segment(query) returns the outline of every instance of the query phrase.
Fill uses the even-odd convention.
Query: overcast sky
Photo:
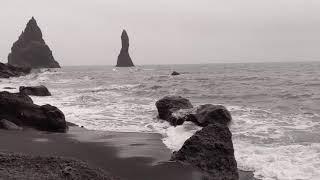
[[[120,36],[123,29],[127,29],[130,39],[130,54],[135,64],[188,64],[226,62],[263,62],[286,61],[320,61],[320,0],[314,0],[85,0],[1,0],[0,7],[0,58],[2,62],[7,62],[7,56],[13,43],[18,37],[29,19],[34,15],[43,32],[44,38],[52,50],[55,58],[61,65],[115,65],[121,46]]]

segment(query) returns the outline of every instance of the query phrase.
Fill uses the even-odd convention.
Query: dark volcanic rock
[[[130,67],[134,66],[134,65],[131,58],[129,54],[129,38],[126,31],[124,29],[121,36],[122,43],[122,47],[119,55],[118,58],[116,67]]]
[[[214,180],[238,180],[239,178],[237,167],[237,163],[234,156],[234,152],[232,140],[232,135],[228,127],[221,125],[212,124],[205,127],[201,130],[195,133],[196,134],[186,141],[181,149],[173,154],[171,160],[185,162],[197,167],[206,172],[210,174]]]
[[[27,87],[21,86],[19,89],[20,93],[23,94],[37,96],[51,96],[51,94],[47,88],[44,86],[42,85],[40,86]]]
[[[22,33],[19,38],[13,45],[11,49],[11,52],[8,57],[8,63],[11,65],[20,67],[41,68],[60,68],[60,65],[55,60],[50,49],[46,44],[42,37],[42,33],[40,29],[37,24],[36,20],[32,16],[32,18],[27,24],[26,28]]]
[[[227,125],[231,122],[232,118],[231,114],[230,113],[224,106],[220,105],[205,104],[198,107],[197,108],[195,111],[183,118],[187,121],[191,121],[200,126],[204,127],[210,124],[215,124],[215,123],[223,125]]]
[[[156,106],[158,110],[159,118],[165,120],[169,121],[169,122],[174,125],[178,125],[181,123],[176,121],[177,119],[171,115],[173,114],[173,113],[181,109],[188,109],[193,108],[193,107],[190,101],[187,99],[180,96],[167,96],[161,99],[156,102]]]
[[[0,92],[0,119],[5,119],[14,123],[20,126],[26,126],[35,128],[39,130],[49,131],[56,132],[64,132],[68,129],[65,119],[64,114],[57,108],[53,106],[49,105],[45,105],[41,106],[37,105],[32,102],[31,98],[24,94],[3,92]]]
[[[173,71],[171,75],[174,76],[180,75],[181,74],[175,71]]]
[[[25,155],[21,154],[5,153],[0,153],[0,175],[1,179],[20,180],[120,180],[119,178],[115,177],[104,171],[100,169],[89,166],[87,163],[78,160],[72,159],[63,158],[55,157],[46,157]]]
[[[7,120],[3,119],[1,120],[0,121],[0,129],[11,130],[22,130],[22,128],[11,122]]]
[[[0,63],[0,78],[6,78],[22,76],[30,73],[31,71],[31,69],[29,68],[24,68],[16,67],[6,64]]]

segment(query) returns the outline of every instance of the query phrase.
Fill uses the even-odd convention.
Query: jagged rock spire
[[[134,66],[134,65],[131,58],[129,54],[129,38],[127,33],[124,29],[121,36],[122,46],[120,53],[118,57],[117,65],[115,66],[120,67],[130,67]]]
[[[11,52],[8,57],[8,63],[12,65],[21,67],[40,68],[58,68],[61,66],[55,60],[50,49],[46,44],[42,37],[42,33],[34,17],[32,17],[27,24],[25,29],[22,33],[17,41],[12,45]]]

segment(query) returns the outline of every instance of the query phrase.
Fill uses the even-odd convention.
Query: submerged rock
[[[33,103],[30,97],[24,94],[18,93],[0,92],[0,119],[5,119],[19,126],[23,126],[32,127],[39,130],[55,132],[65,132],[68,128],[66,123],[64,114],[57,108],[50,105],[46,105],[40,106]]]
[[[165,120],[169,121],[172,125],[181,125],[181,122],[177,121],[177,119],[171,115],[173,114],[173,113],[181,109],[188,109],[193,108],[193,106],[189,100],[180,96],[167,96],[161,99],[156,102],[156,106],[158,110],[159,118]]]
[[[116,67],[130,67],[134,66],[134,65],[131,58],[129,54],[129,38],[127,34],[126,30],[123,30],[121,37],[122,43],[122,47],[119,55],[118,58]]]
[[[11,52],[8,57],[8,64],[15,66],[21,67],[38,68],[61,68],[57,61],[53,58],[52,52],[43,39],[41,30],[38,26],[36,20],[32,17],[28,23],[25,29],[22,33],[19,38],[13,45],[11,49]]]
[[[173,71],[171,75],[174,76],[180,75],[181,74],[175,71]]]
[[[51,94],[47,88],[45,86],[41,85],[42,86],[37,86],[27,87],[21,86],[19,89],[20,93],[23,94],[37,96],[51,96]]]
[[[191,164],[210,174],[214,180],[238,180],[239,178],[237,166],[237,163],[234,156],[234,150],[232,140],[232,135],[228,127],[222,125],[210,124],[201,130],[197,132],[190,138],[186,141],[181,149],[173,154],[171,160],[178,161]]]
[[[22,130],[22,128],[11,122],[7,120],[3,119],[1,120],[0,121],[0,129],[11,130]]]
[[[0,63],[0,78],[6,78],[22,76],[30,73],[31,71],[31,69],[29,68],[25,68],[15,67],[11,65]]]

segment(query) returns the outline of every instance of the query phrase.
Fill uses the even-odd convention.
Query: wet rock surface
[[[0,92],[0,119],[5,119],[19,126],[25,126],[34,128],[39,130],[55,132],[65,132],[68,128],[65,119],[64,115],[59,109],[55,107],[50,105],[46,105],[40,106],[33,103],[31,98],[24,94],[18,93]]]
[[[26,75],[30,73],[31,71],[31,69],[29,68],[21,68],[12,66],[12,65],[0,63],[0,78],[4,78],[17,77]]]
[[[41,85],[42,86],[33,86],[27,87],[21,86],[19,89],[20,93],[23,94],[37,96],[51,96],[51,94],[47,88],[45,86]]]
[[[181,109],[188,109],[193,108],[193,106],[189,100],[180,96],[167,96],[161,99],[156,102],[156,106],[158,110],[159,118],[170,122],[173,126],[174,125],[180,124],[175,117],[172,116],[173,113]]]
[[[215,180],[238,180],[239,178],[237,166],[237,163],[234,156],[234,150],[232,140],[232,135],[228,127],[222,125],[210,124],[199,131],[185,142],[182,148],[178,151],[173,153],[171,160],[178,161],[190,164],[197,167],[206,172],[210,174],[211,178]]]

